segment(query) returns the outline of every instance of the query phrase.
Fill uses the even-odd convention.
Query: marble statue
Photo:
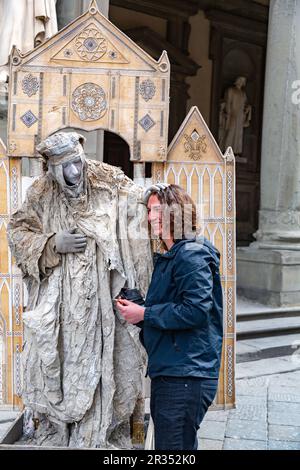
[[[228,147],[232,147],[234,154],[241,155],[243,150],[243,132],[245,127],[249,127],[251,119],[251,106],[248,101],[246,93],[244,89],[246,85],[246,77],[237,77],[233,85],[226,89],[224,96],[224,100],[221,102],[219,118],[219,144],[222,151],[225,152]]]

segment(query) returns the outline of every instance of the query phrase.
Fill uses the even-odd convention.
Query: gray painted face
[[[63,175],[65,180],[68,185],[74,185],[78,184],[81,179],[83,168],[82,162],[79,156],[77,158],[69,162],[67,162],[63,163],[62,168],[63,166]]]

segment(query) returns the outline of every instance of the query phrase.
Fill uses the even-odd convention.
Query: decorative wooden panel
[[[14,260],[11,257],[7,242],[6,230],[9,217],[10,209],[14,210],[18,207],[20,200],[20,159],[9,159],[6,155],[6,149],[0,138],[0,408],[4,405],[10,405],[13,407],[21,405],[21,371],[20,356],[22,345],[22,325],[21,321],[22,305],[22,281],[21,274],[14,264]]]
[[[233,153],[230,147],[223,156],[197,107],[193,107],[187,116],[170,145],[168,151],[167,161],[163,163],[154,163],[152,177],[154,182],[162,181],[178,184],[185,188],[197,205],[200,225],[204,236],[208,239],[217,247],[221,254],[221,263],[220,268],[223,291],[224,307],[224,337],[221,368],[219,380],[219,387],[214,407],[223,409],[234,407],[235,403],[235,323],[236,289],[235,231],[235,162]]]
[[[89,10],[34,50],[24,55],[16,49],[12,51],[11,62],[8,139],[10,156],[19,156],[34,157],[36,144],[51,133],[66,127],[74,127],[88,131],[101,128],[119,134],[130,146],[131,161],[166,161],[169,109],[170,64],[165,50],[158,61],[154,60],[99,12],[97,3],[93,0],[90,5]]]

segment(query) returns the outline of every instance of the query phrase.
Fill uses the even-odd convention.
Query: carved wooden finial
[[[94,15],[95,14],[100,11],[99,10],[98,5],[96,0],[91,0],[89,7],[89,12]]]
[[[11,63],[14,65],[19,65],[21,63],[22,55],[19,49],[14,45],[12,48],[10,56]]]
[[[169,70],[170,64],[167,52],[164,50],[161,55],[158,61],[159,66],[158,64],[160,70],[163,72],[168,72]]]
[[[235,158],[232,147],[229,146],[226,150],[223,156],[224,159],[228,162],[232,162],[236,159]]]

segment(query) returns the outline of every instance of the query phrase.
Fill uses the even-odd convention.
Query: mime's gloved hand
[[[55,241],[56,251],[59,253],[73,253],[86,251],[85,250],[87,242],[87,237],[81,234],[75,233],[76,228],[69,230],[65,230],[58,232],[55,236]]]
[[[145,189],[145,190],[143,197],[143,201],[146,205],[150,196],[153,192],[158,192],[167,188],[167,187],[171,185],[168,183],[156,183]]]

